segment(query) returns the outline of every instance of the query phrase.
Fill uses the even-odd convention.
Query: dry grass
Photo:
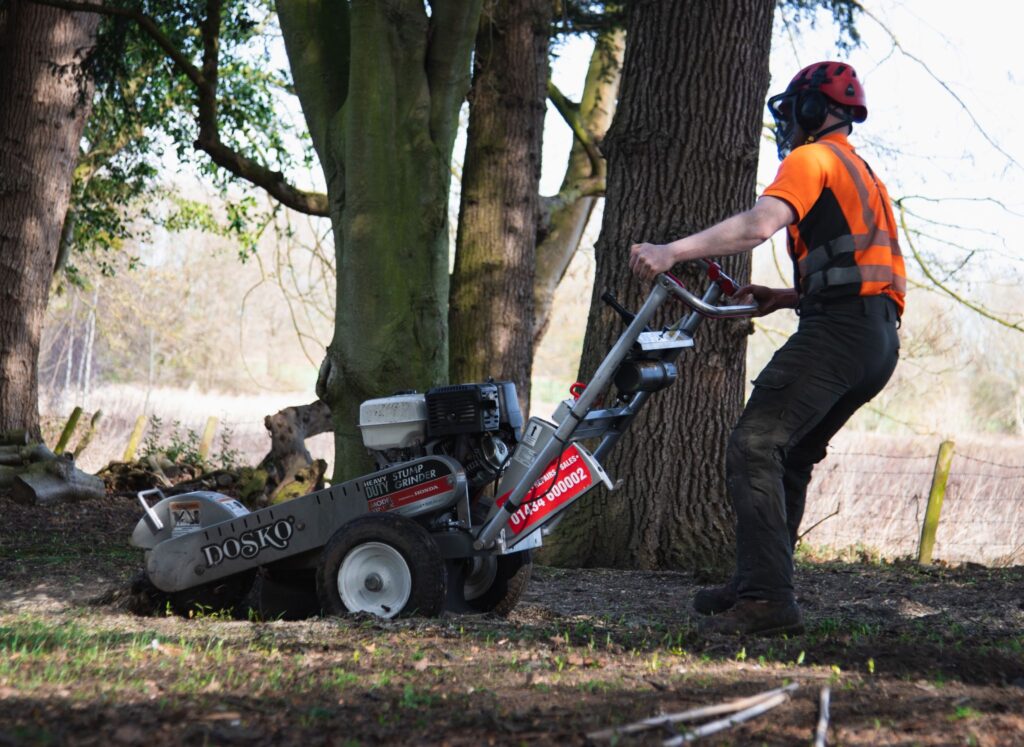
[[[816,468],[803,523],[805,545],[816,554],[894,558],[916,555],[940,438],[933,436],[902,437],[844,431],[835,439],[827,459]],[[1024,439],[974,437],[958,439],[934,550],[934,559],[953,563],[973,562],[1004,567],[1024,562]],[[121,457],[138,414],[157,415],[164,423],[165,438],[175,420],[181,430],[201,431],[209,415],[220,418],[219,432],[230,429],[230,447],[238,451],[240,463],[255,464],[270,446],[262,417],[284,407],[312,400],[310,393],[269,393],[262,395],[234,395],[165,388],[148,392],[142,387],[119,385],[97,389],[90,401],[91,408],[103,410],[104,419],[96,437],[78,461],[83,468],[92,472]],[[329,433],[308,440],[313,456],[333,461],[333,439]],[[68,413],[52,412],[46,417],[48,442],[54,443]],[[542,402],[535,398],[535,411]]]
[[[940,439],[931,436],[901,437],[851,432],[838,435],[826,460],[817,467],[810,489],[803,523],[806,544],[835,551],[855,548],[868,556],[891,558],[916,555]],[[934,559],[949,562],[973,562],[1002,566],[1024,563],[1024,443],[1024,439],[973,437],[958,438],[933,553]]]
[[[269,438],[263,423],[264,417],[290,405],[305,404],[315,399],[315,395],[308,392],[270,392],[254,395],[201,392],[197,389],[155,388],[147,392],[146,387],[131,385],[106,385],[91,393],[88,404],[90,412],[103,411],[103,420],[95,438],[79,459],[79,466],[88,471],[96,471],[111,461],[121,458],[138,415],[156,416],[164,422],[163,433],[168,434],[174,421],[178,421],[182,434],[187,428],[201,433],[209,416],[219,418],[218,435],[230,428],[230,448],[238,450],[241,463],[252,464],[259,462],[269,449]],[[71,409],[70,404],[63,411],[52,405],[44,413],[44,435],[48,443],[54,443]],[[314,457],[333,461],[333,437],[328,433],[308,440],[307,445]],[[220,449],[219,435],[215,437],[214,454]],[[85,417],[78,431],[84,430]]]

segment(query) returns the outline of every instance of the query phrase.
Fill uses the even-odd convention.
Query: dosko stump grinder
[[[376,471],[284,503],[252,511],[231,497],[203,490],[164,498],[157,490],[138,494],[145,513],[133,532],[132,543],[145,551],[145,573],[134,590],[183,614],[206,608],[221,609],[260,604],[252,587],[294,593],[280,614],[288,616],[290,605],[329,614],[364,612],[387,618],[402,614],[438,615],[443,611],[509,613],[526,587],[531,567],[530,553],[564,516],[563,511],[600,483],[613,487],[601,463],[652,395],[672,384],[678,374],[674,361],[689,346],[702,319],[748,316],[757,310],[754,305],[717,305],[737,288],[716,263],[706,263],[709,285],[701,298],[692,294],[670,274],[660,274],[639,311],[630,314],[608,292],[602,297],[627,324],[588,384],[572,388],[574,399],[563,400],[550,420],[532,416],[524,425],[512,382],[491,382],[438,387],[423,393],[401,393],[362,403],[359,423],[363,440],[376,462]],[[648,329],[656,311],[670,299],[680,299],[690,309],[675,325],[658,331]],[[597,403],[609,386],[615,393],[608,407]],[[592,453],[579,442],[598,440]],[[151,506],[148,499],[156,493],[161,499]]]

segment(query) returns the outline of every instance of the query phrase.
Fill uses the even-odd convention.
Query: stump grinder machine
[[[550,420],[532,416],[524,425],[513,383],[498,381],[437,387],[424,393],[407,392],[363,402],[359,425],[364,443],[376,462],[376,470],[284,503],[252,511],[230,496],[202,491],[164,497],[157,489],[138,494],[144,512],[132,535],[132,543],[144,551],[145,569],[132,590],[151,604],[183,614],[248,606],[265,615],[345,614],[362,612],[385,618],[413,614],[435,616],[445,611],[509,614],[525,589],[531,569],[531,555],[572,504],[600,484],[614,488],[602,462],[651,396],[677,379],[676,358],[690,346],[701,319],[750,316],[756,306],[719,304],[737,288],[716,263],[705,263],[709,284],[701,298],[691,293],[669,274],[660,274],[639,311],[630,314],[608,292],[602,297],[627,324],[587,385],[576,384]],[[649,328],[656,311],[672,298],[689,307],[675,325],[658,330]],[[267,609],[260,597],[278,599]],[[589,451],[582,442],[598,445]]]

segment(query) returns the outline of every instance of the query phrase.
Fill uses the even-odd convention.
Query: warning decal
[[[543,522],[545,518],[558,508],[582,494],[593,485],[593,478],[587,465],[574,443],[564,451],[558,460],[552,461],[541,477],[536,481],[517,510],[510,517],[507,526],[512,535],[517,536]],[[496,502],[498,506],[503,506],[511,494],[510,490],[498,498]]]
[[[172,536],[179,536],[200,529],[200,505],[198,501],[182,501],[169,503],[169,510],[172,528]]]

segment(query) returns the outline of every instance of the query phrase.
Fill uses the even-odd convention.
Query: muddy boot
[[[779,601],[752,599],[739,599],[731,609],[718,615],[711,616],[700,621],[699,628],[703,633],[714,633],[728,635],[752,635],[771,636],[788,634],[793,635],[802,633],[804,629],[801,612],[795,601]]]
[[[737,581],[735,577],[723,586],[702,589],[695,594],[693,601],[693,609],[701,615],[715,615],[720,614],[732,608],[737,603]]]

